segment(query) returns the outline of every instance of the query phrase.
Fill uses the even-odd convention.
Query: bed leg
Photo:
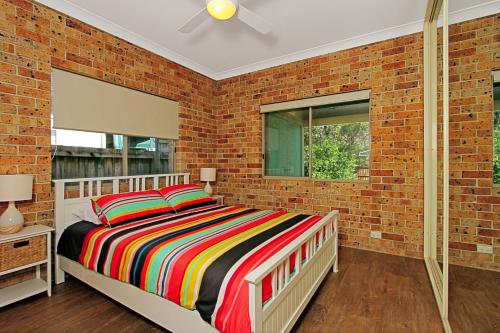
[[[335,254],[334,252],[335,258],[332,269],[333,272],[336,273],[338,272],[338,259],[339,255],[338,238],[338,219],[336,216],[333,224],[334,234],[334,248]]]
[[[338,271],[338,251],[335,256],[336,256],[335,259],[334,263],[332,267],[332,271],[335,273],[339,272]]]
[[[59,255],[56,255],[55,262],[55,281],[56,285],[59,284],[64,283],[65,281],[65,272],[60,269]]]

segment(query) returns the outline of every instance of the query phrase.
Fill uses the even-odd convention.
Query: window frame
[[[119,135],[123,136],[123,142],[121,158],[122,168],[123,174],[116,177],[124,177],[129,176],[129,137],[142,137],[142,136],[113,133],[98,132],[77,130],[72,131],[86,132],[90,132],[102,134]],[[148,137],[160,140],[168,140],[173,143],[172,162],[172,172],[167,172],[168,173],[176,173],[176,152],[177,140],[173,139],[168,139],[152,137]],[[51,163],[54,158],[56,158],[57,150],[56,153],[52,152],[53,147],[65,146],[63,145],[53,145],[51,141]],[[51,126],[51,131],[53,130],[62,129],[60,128],[55,128]],[[53,180],[66,179],[71,179],[69,178],[58,178]],[[79,147],[77,146],[66,146],[69,147]],[[164,174],[164,172],[157,174]],[[147,136],[142,138],[148,138]]]
[[[371,113],[372,99],[371,89],[366,89],[349,92],[346,92],[309,98],[288,101],[279,103],[268,104],[260,106],[261,112],[262,134],[261,161],[262,159],[261,174],[263,179],[278,180],[296,180],[323,181],[345,183],[355,183],[368,184],[371,182],[372,158],[371,152],[372,152],[371,122],[372,111]],[[369,109],[368,110],[368,133],[370,144],[370,157],[368,163],[368,168],[370,172],[367,180],[353,179],[324,179],[312,177],[313,158],[311,153],[309,154],[308,165],[309,171],[309,176],[276,176],[266,175],[266,113],[285,111],[300,108],[308,108],[309,134],[309,140],[308,145],[312,151],[312,121],[313,107],[350,102],[362,101],[363,100],[368,100]]]
[[[137,136],[135,135],[125,135],[124,133],[123,137],[124,141],[123,145],[124,153],[122,154],[123,162],[122,167],[123,165],[123,170],[126,175],[123,176],[130,176],[129,173],[129,137],[137,137],[148,138],[148,137]],[[172,162],[171,160],[172,168],[172,172],[164,172],[153,174],[148,174],[151,175],[171,173],[176,173],[176,149],[177,139],[169,139],[153,137],[149,137],[151,139],[171,141],[173,143],[172,156]],[[132,175],[135,176],[140,176],[138,175]]]

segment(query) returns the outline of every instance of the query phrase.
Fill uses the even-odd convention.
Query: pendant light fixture
[[[238,7],[238,0],[207,0],[206,2],[207,6],[207,10],[210,15],[214,18],[218,20],[228,20],[236,14]]]

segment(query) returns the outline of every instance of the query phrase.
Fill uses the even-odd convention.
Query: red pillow
[[[148,191],[130,192],[98,196],[91,198],[93,208],[102,223],[111,227],[125,223],[135,221],[141,218],[151,216],[156,216],[174,211],[163,198],[159,192],[155,190],[146,190]]]
[[[165,187],[159,190],[159,191],[163,197],[172,208],[177,212],[189,209],[203,206],[216,203],[216,200],[212,199],[202,188],[197,185],[191,184],[184,184],[180,185],[177,185]]]

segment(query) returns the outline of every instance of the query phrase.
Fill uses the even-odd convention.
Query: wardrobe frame
[[[424,259],[430,280],[442,320],[445,332],[451,332],[448,316],[448,250],[449,228],[449,72],[448,49],[448,0],[428,0],[426,14],[424,22]],[[442,158],[443,189],[442,196],[442,270],[439,263],[437,250],[438,242],[438,216],[437,212],[438,196],[438,100],[438,61],[437,57],[438,29],[438,20],[442,10],[442,68],[443,72],[442,81],[443,90],[442,95],[442,143],[443,147]]]

